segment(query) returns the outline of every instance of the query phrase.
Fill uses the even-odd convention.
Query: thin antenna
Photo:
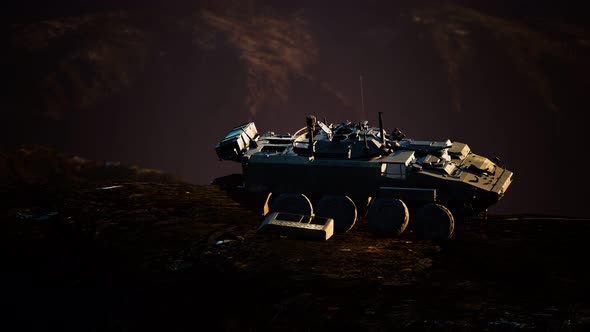
[[[384,131],[382,116],[383,112],[378,112],[379,120],[379,124],[380,134],[382,142],[382,148],[385,148],[387,141],[386,143],[385,129]]]
[[[362,113],[363,119],[366,118],[364,106],[364,99],[363,82],[363,78],[362,73],[359,74],[360,82],[361,97],[361,101]]]

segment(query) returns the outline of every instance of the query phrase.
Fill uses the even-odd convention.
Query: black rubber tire
[[[367,214],[367,220],[368,226],[371,231],[381,235],[392,236],[400,236],[404,231],[408,225],[409,217],[408,209],[405,203],[399,199],[385,198],[377,198],[369,207]]]
[[[442,241],[452,238],[454,231],[454,218],[449,209],[442,205],[434,203],[428,203],[418,208],[414,217],[414,224],[413,228],[417,238],[421,239]]]
[[[283,193],[273,199],[270,208],[270,212],[280,212],[297,214],[304,215],[313,215],[313,207],[310,201],[304,194],[294,193]]]
[[[334,233],[344,233],[352,229],[356,222],[358,215],[356,206],[352,199],[347,196],[337,195],[329,195],[327,196],[323,196],[315,206],[315,214],[320,217],[325,217],[334,219]]]

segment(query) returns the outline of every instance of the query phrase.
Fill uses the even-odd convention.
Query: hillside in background
[[[109,160],[163,170],[195,183],[209,183],[216,177],[238,171],[240,166],[217,161],[213,147],[231,127],[246,121],[255,121],[260,131],[293,132],[303,126],[306,114],[314,114],[331,122],[368,120],[376,124],[378,110],[384,112],[386,129],[400,128],[412,139],[450,139],[468,143],[475,152],[492,157],[498,155],[515,174],[515,181],[506,196],[491,212],[504,213],[540,213],[579,216],[588,216],[580,190],[590,185],[590,178],[582,169],[588,160],[583,148],[584,112],[590,104],[583,88],[588,85],[590,41],[588,29],[570,3],[552,7],[543,2],[487,2],[474,5],[467,1],[431,2],[320,2],[306,1],[288,5],[279,1],[224,1],[178,2],[173,5],[109,1],[98,4],[86,3],[46,9],[47,5],[18,8],[4,29],[9,45],[2,58],[8,65],[8,75],[3,75],[7,98],[3,98],[2,146],[11,149],[27,143],[50,144],[59,150],[97,160]],[[363,75],[365,108],[361,108],[359,75]]]

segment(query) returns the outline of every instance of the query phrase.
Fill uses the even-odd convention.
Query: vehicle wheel
[[[355,204],[352,199],[347,196],[330,195],[322,197],[315,207],[315,212],[318,217],[326,217],[334,219],[334,233],[344,233],[351,229],[354,226],[357,219],[357,209]]]
[[[367,222],[370,230],[376,233],[391,236],[398,236],[402,234],[408,225],[409,215],[408,209],[404,202],[398,199],[384,198],[377,198],[369,207],[367,214]]]
[[[454,232],[454,219],[452,213],[447,208],[442,205],[434,203],[429,203],[420,207],[416,212],[414,220],[414,232],[419,239],[438,240],[447,240],[451,238]]]
[[[304,194],[292,193],[283,193],[273,199],[271,204],[270,211],[273,212],[280,212],[297,214],[306,215],[313,215],[313,209],[312,205],[310,201]]]

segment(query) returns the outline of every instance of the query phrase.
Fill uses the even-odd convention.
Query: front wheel
[[[431,240],[448,240],[454,235],[454,218],[449,209],[442,205],[434,203],[429,203],[417,208],[414,220],[414,231],[417,238]]]

